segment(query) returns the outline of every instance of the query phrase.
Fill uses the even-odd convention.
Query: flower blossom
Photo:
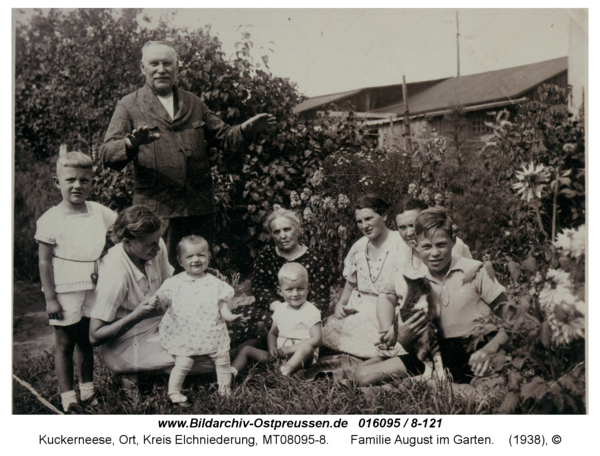
[[[290,196],[291,203],[290,204],[291,207],[296,207],[300,205],[301,203],[301,202],[296,191],[291,191]]]
[[[416,193],[417,189],[417,188],[416,184],[412,183],[410,185],[409,183],[408,192],[407,190],[408,195],[413,195],[411,194]]]
[[[567,153],[570,153],[575,151],[576,145],[571,143],[566,143],[563,147],[563,151]]]
[[[567,272],[561,270],[549,269],[546,276],[546,281],[540,293],[539,297],[540,307],[548,314],[550,313],[556,304],[562,302],[571,303],[575,303],[575,298],[570,291],[572,286],[569,275]]]
[[[517,193],[521,194],[523,199],[529,202],[533,197],[541,198],[541,192],[544,186],[544,183],[548,181],[550,174],[549,172],[545,171],[544,165],[540,164],[536,166],[531,162],[527,168],[522,164],[523,171],[516,172],[516,177],[519,182],[512,185],[513,189],[517,191]]]
[[[311,179],[311,182],[313,186],[318,187],[322,183],[324,176],[323,172],[321,170],[317,170],[313,175]]]
[[[563,301],[555,305],[554,309],[548,316],[548,321],[552,331],[552,340],[555,345],[567,345],[577,339],[585,337],[585,317],[577,308],[574,304]]]
[[[312,195],[312,191],[308,188],[304,188],[302,192],[300,196],[300,197],[303,201],[307,201],[311,196]]]
[[[436,205],[442,205],[443,200],[443,196],[439,193],[437,193],[434,197],[434,201]]]
[[[574,258],[578,258],[585,254],[586,242],[586,228],[584,224],[576,229],[565,229],[562,233],[557,236],[557,240],[553,243],[557,248],[561,248],[564,254]]]
[[[372,182],[368,180],[368,176],[364,176],[358,181],[366,186],[367,186],[371,183],[372,185]]]
[[[303,215],[305,220],[308,222],[310,222],[311,221],[313,217],[313,213],[311,209],[307,207],[308,208],[305,208]]]
[[[335,210],[335,204],[332,198],[330,197],[325,197],[323,201],[323,205],[326,209],[331,210]]]
[[[338,207],[341,209],[343,209],[349,206],[350,205],[350,201],[346,195],[342,194],[340,194],[338,198]]]

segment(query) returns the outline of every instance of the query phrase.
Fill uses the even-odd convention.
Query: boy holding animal
[[[473,331],[479,325],[478,320],[491,314],[502,302],[506,301],[505,290],[497,281],[493,273],[480,262],[472,259],[453,257],[452,251],[455,241],[451,220],[442,208],[431,208],[420,213],[415,223],[417,246],[423,265],[419,275],[423,283],[430,288],[430,303],[434,308],[425,312],[416,312],[404,323],[398,322],[398,341],[406,348],[413,348],[413,343],[428,331],[428,325],[437,324],[439,348],[444,367],[450,372],[455,383],[469,383],[473,377],[484,376],[488,371],[490,359],[509,338],[502,329],[492,331],[482,337],[480,341],[474,340]],[[407,371],[400,358],[396,357],[379,362],[368,362],[360,366],[355,373],[356,382],[362,386],[383,382]],[[400,275],[396,284],[396,293],[402,306],[406,303],[405,299],[415,285],[413,280],[408,280]]]

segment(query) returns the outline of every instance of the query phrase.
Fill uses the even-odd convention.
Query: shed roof
[[[568,57],[554,59],[526,65],[453,78],[442,79],[412,83],[407,84],[408,92],[408,103],[411,115],[436,111],[456,105],[468,106],[472,105],[517,99],[543,82],[567,70],[568,66]],[[293,108],[293,112],[298,113],[340,102],[344,99],[362,92],[374,91],[391,87],[402,86],[399,85],[365,88],[314,97],[308,99]],[[403,103],[395,103],[370,111],[374,113],[395,113],[402,114],[405,108]]]
[[[409,90],[408,103],[411,115],[435,111],[457,105],[465,106],[506,100],[517,99],[545,81],[568,70],[568,57],[562,57],[556,59],[515,67],[443,80],[422,92],[411,96]],[[395,104],[372,111],[379,112],[402,113],[404,109],[404,104]]]
[[[402,99],[402,84],[395,84],[393,85],[380,86],[363,88],[339,93],[319,96],[310,98],[293,108],[293,113],[298,113],[319,108],[327,109],[329,104],[339,104],[346,99],[360,93],[370,93],[374,95],[389,92],[389,89],[396,90]],[[409,83],[407,85],[408,93],[418,93],[445,79],[434,80]],[[378,110],[373,112],[382,112],[382,110]]]
[[[359,93],[362,89],[354,90],[332,94],[324,95],[310,98],[304,101],[293,108],[293,112],[296,113],[309,110],[313,108],[330,104],[340,100],[346,97]]]

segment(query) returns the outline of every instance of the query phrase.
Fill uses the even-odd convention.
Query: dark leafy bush
[[[250,55],[252,44],[249,33],[244,32],[232,60],[225,57],[219,41],[206,27],[193,31],[175,28],[165,21],[152,31],[138,24],[139,10],[125,10],[122,14],[111,10],[96,9],[65,12],[54,10],[34,15],[28,23],[18,25],[16,32],[16,173],[27,172],[33,163],[53,156],[61,143],[90,152],[98,150],[118,100],[145,83],[139,69],[140,49],[147,40],[170,40],[178,50],[180,62],[179,85],[199,95],[214,112],[231,125],[238,124],[256,114],[265,112],[275,115],[278,121],[277,130],[248,138],[243,153],[233,156],[225,151],[211,149],[209,158],[213,168],[214,189],[218,212],[218,244],[213,252],[218,267],[246,272],[253,256],[267,239],[260,226],[267,212],[276,204],[286,204],[291,191],[302,187],[321,166],[325,157],[343,147],[354,151],[369,149],[363,133],[353,118],[338,120],[325,118],[315,122],[305,122],[293,115],[292,108],[303,100],[294,83],[268,73],[268,57],[263,55],[262,63],[254,63]],[[90,197],[118,211],[132,203],[132,176],[129,168],[119,174],[99,166],[96,172],[96,185]],[[21,231],[21,223],[32,225],[34,214],[27,212],[16,216],[15,257],[35,257],[30,241],[31,231]],[[37,268],[19,263],[17,274],[36,278]]]
[[[55,173],[55,160],[48,159],[31,163],[27,171],[16,172],[14,183],[15,188],[14,211],[14,263],[15,279],[30,280],[38,277],[38,267],[37,244],[34,238],[37,220],[46,210],[60,202],[61,197],[53,182],[52,177]]]
[[[497,411],[504,413],[586,413],[585,354],[585,258],[586,230],[584,225],[575,230],[567,230],[559,236],[553,247],[557,249],[549,264],[539,264],[536,271],[523,283],[517,284],[515,280],[508,293],[509,300],[500,312],[501,319],[495,318],[495,323],[500,325],[510,337],[504,349],[490,361],[496,376],[503,378],[508,390],[504,400]],[[487,321],[483,321],[480,330],[484,333]]]

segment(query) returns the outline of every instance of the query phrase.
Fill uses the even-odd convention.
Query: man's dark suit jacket
[[[209,110],[196,95],[173,87],[178,107],[173,120],[149,85],[145,86],[118,101],[101,149],[101,157],[105,164],[114,169],[120,170],[133,160],[135,185],[133,204],[141,204],[153,210],[162,218],[184,217],[209,214],[215,211],[211,177],[207,151],[208,142],[226,152],[234,152],[240,150],[243,140],[240,126],[230,127]],[[127,134],[145,125],[152,128],[152,133],[160,132],[161,138],[149,144],[138,147],[139,151],[127,149],[124,139]]]

